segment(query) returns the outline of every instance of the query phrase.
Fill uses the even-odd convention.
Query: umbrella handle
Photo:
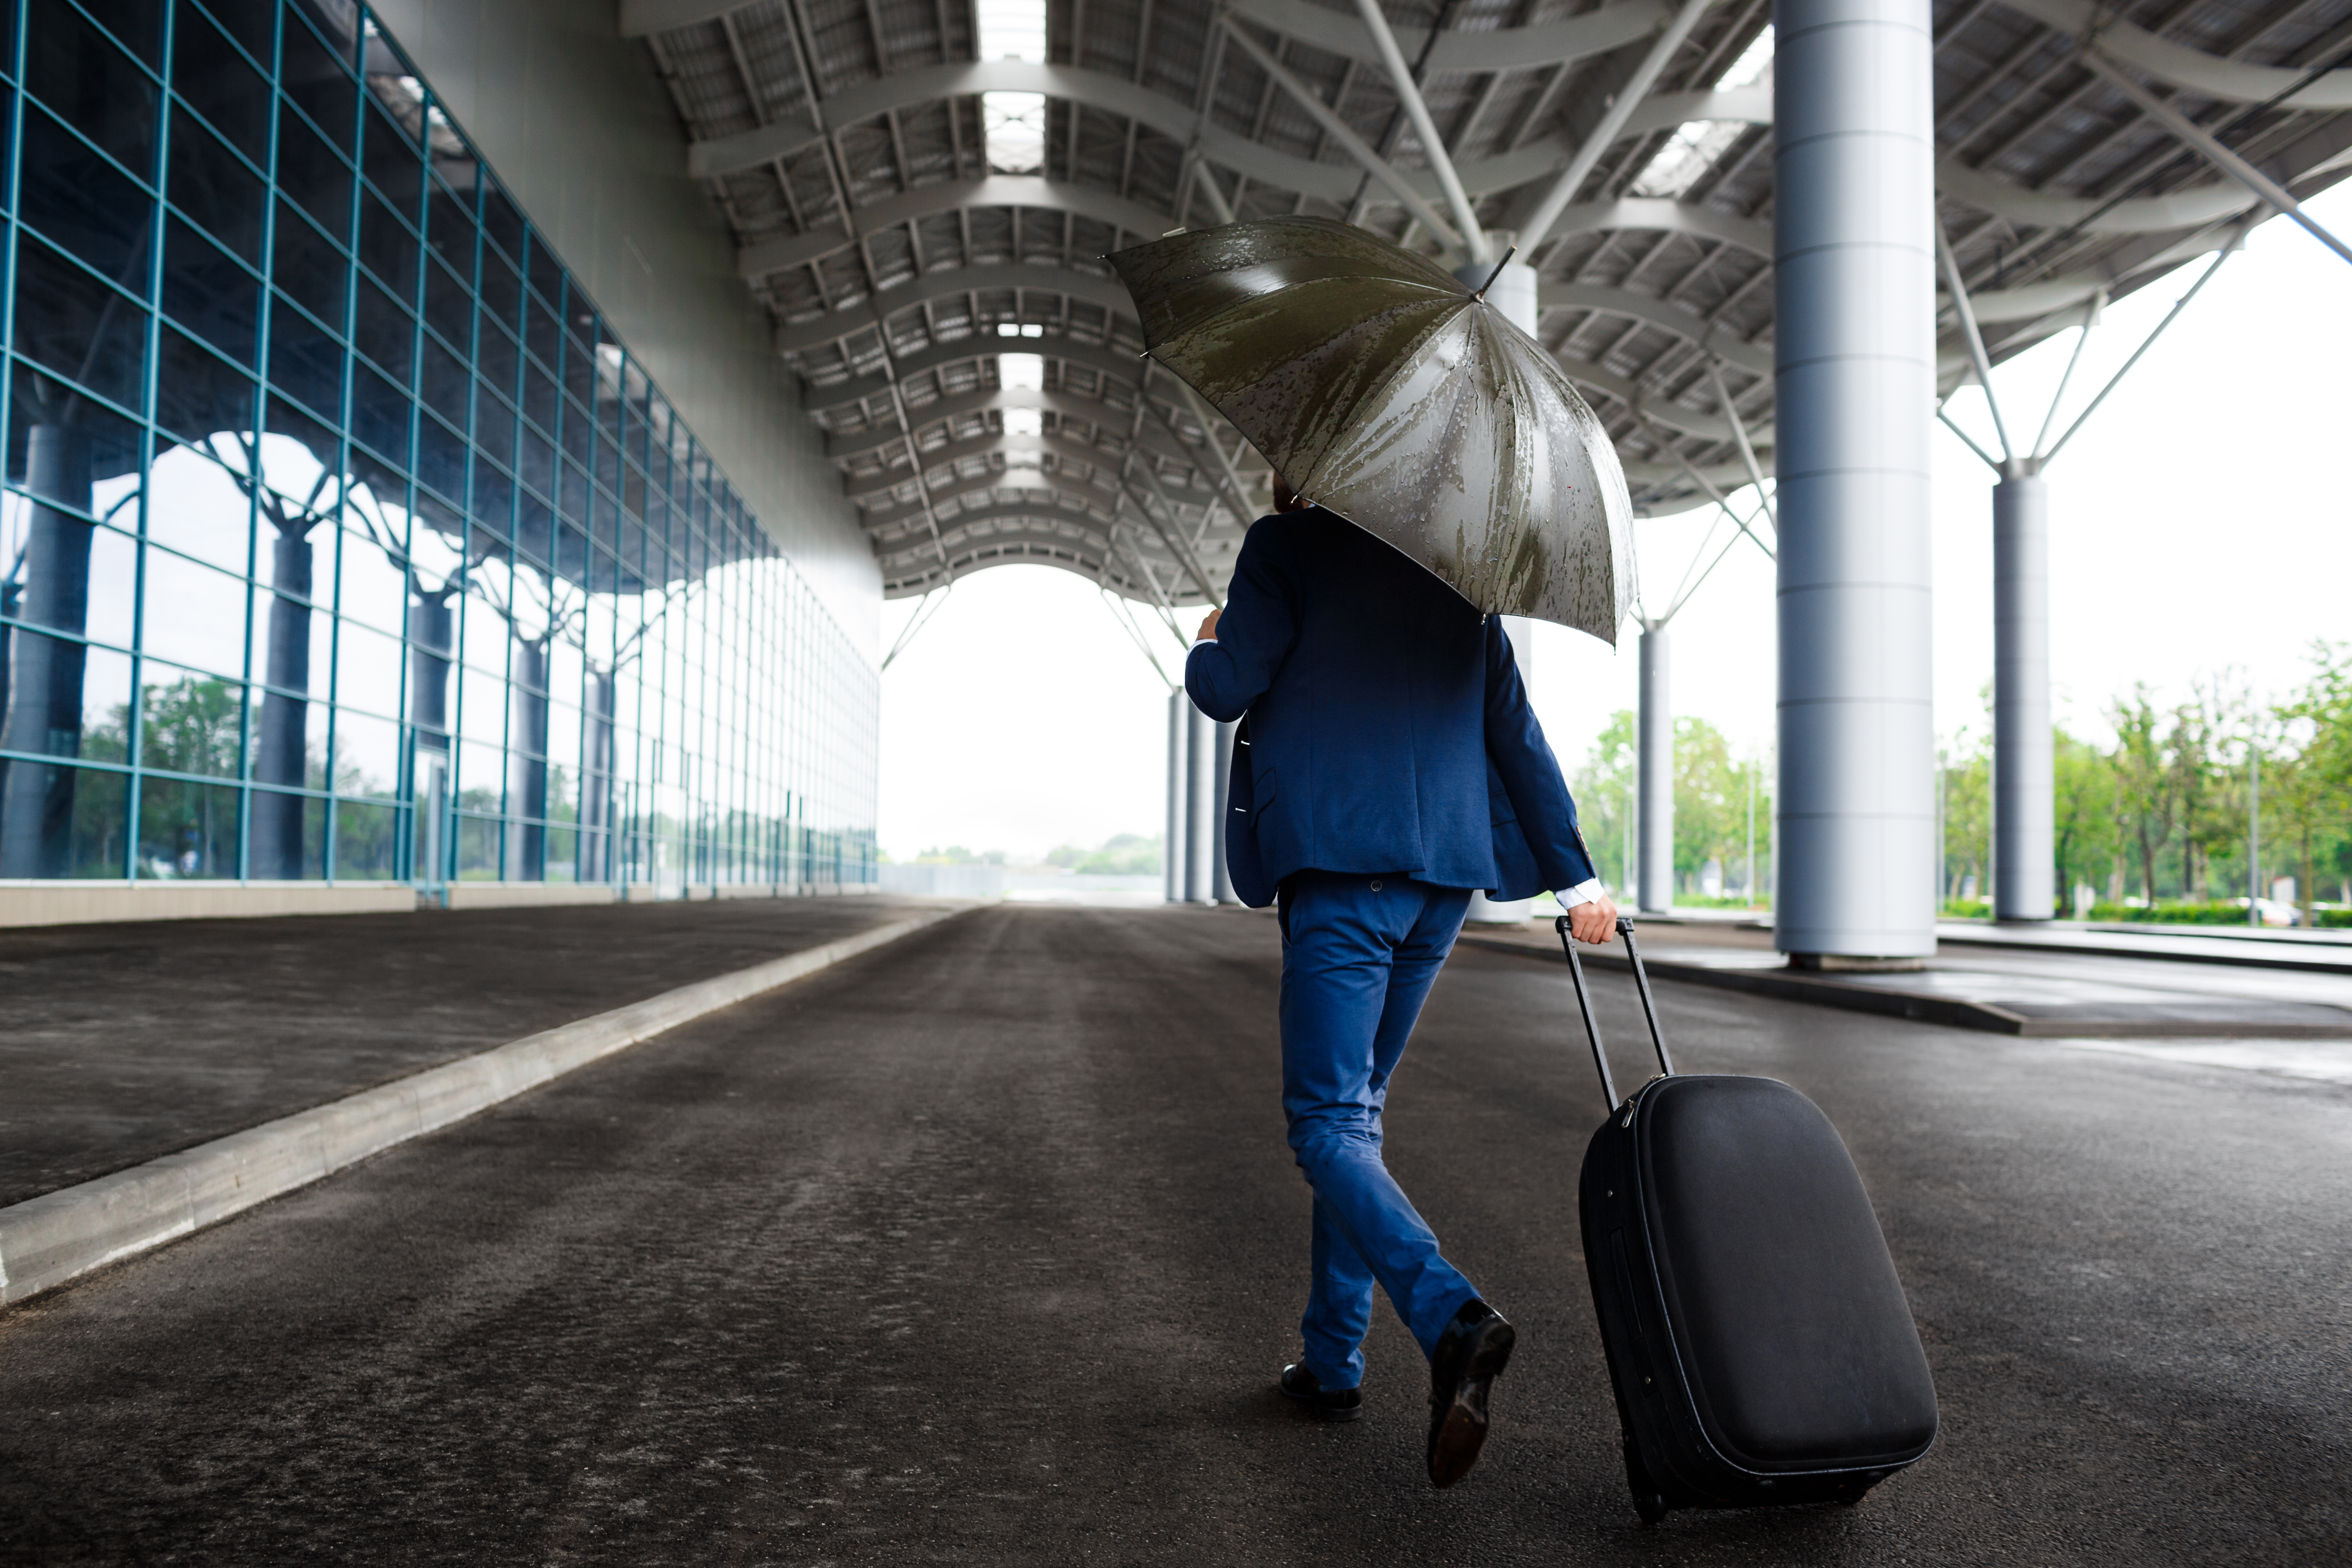
[[[1507,248],[1504,256],[1496,264],[1493,272],[1486,281],[1474,295],[1474,299],[1483,301],[1485,294],[1516,253],[1517,247],[1515,245]]]

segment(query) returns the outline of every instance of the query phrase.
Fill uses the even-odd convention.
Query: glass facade
[[[872,880],[878,679],[365,9],[331,0],[5,0],[0,196],[5,203],[5,486],[0,525],[0,879],[785,883]]]

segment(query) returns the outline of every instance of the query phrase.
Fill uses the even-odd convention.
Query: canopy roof
[[[1488,231],[1524,230],[1547,205],[1558,214],[1523,254],[1540,274],[1540,336],[1610,427],[1641,510],[1676,511],[1748,480],[1740,430],[1769,473],[1772,441],[1769,0],[1389,0],[1384,14],[1459,182],[1459,205],[1424,150],[1373,29],[1357,8],[1295,0],[1049,0],[1043,59],[978,59],[973,0],[623,0],[621,26],[650,49],[688,128],[689,173],[707,183],[738,232],[741,277],[761,298],[876,548],[890,596],[918,595],[984,565],[1042,561],[1155,604],[1220,595],[1243,529],[1267,506],[1265,465],[1140,351],[1132,309],[1101,257],[1180,226],[1298,212],[1342,217],[1464,265],[1462,205]],[[1934,7],[1939,215],[1995,363],[2240,237],[2275,210],[2182,139],[2181,115],[2300,198],[2352,172],[2352,0],[1937,0]],[[1044,96],[1042,162],[1024,171],[1016,137],[986,130],[1024,107],[1005,92]],[[1948,393],[1969,375],[1969,353],[1946,296],[1941,383]]]

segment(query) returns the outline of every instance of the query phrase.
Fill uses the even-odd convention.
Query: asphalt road
[[[911,900],[866,896],[648,902],[370,915],[142,922],[0,930],[0,1205],[21,1202],[676,987],[903,919],[919,906]]]
[[[2351,1561],[2352,1089],[1666,986],[1661,995],[1685,1068],[1781,1076],[1820,1100],[1853,1147],[1912,1295],[1943,1400],[1939,1448],[1856,1508],[1681,1515],[1645,1530],[1628,1504],[1574,1229],[1572,1174],[1599,1106],[1558,967],[1465,949],[1440,981],[1391,1104],[1391,1163],[1461,1262],[1521,1329],[1487,1458],[1465,1485],[1436,1494],[1420,1475],[1424,1370],[1385,1308],[1369,1344],[1368,1418],[1339,1428],[1308,1423],[1271,1393],[1304,1292],[1307,1198],[1281,1145],[1272,1025],[1276,937],[1262,916],[1030,907],[972,913],[591,1068],[500,1110],[0,1316],[0,1563],[2300,1563]],[[1639,1070],[1630,984],[1601,980],[1623,1077]]]

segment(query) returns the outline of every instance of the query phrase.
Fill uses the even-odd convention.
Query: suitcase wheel
[[[1669,1510],[1663,1493],[1647,1471],[1633,1440],[1629,1436],[1622,1443],[1627,1479],[1636,1510],[1645,1525],[1655,1526],[1664,1519]]]

